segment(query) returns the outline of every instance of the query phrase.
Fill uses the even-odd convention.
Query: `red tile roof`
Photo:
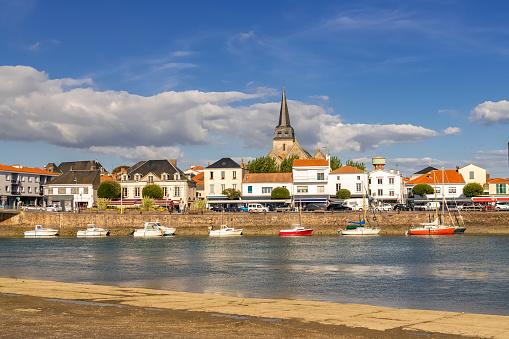
[[[329,166],[329,164],[327,160],[325,159],[295,159],[293,163],[293,167],[316,166]]]
[[[366,173],[366,172],[355,167],[349,166],[343,166],[330,173],[331,174],[350,173]]]
[[[493,179],[492,179],[486,182],[488,184],[500,184],[507,183],[505,184],[509,183],[509,181],[505,179],[499,178],[495,178]]]
[[[53,175],[58,175],[58,174],[40,169],[38,168],[34,168],[24,167],[20,168],[13,166],[1,165],[0,163],[0,170],[4,171],[15,172],[32,173],[36,174]]]
[[[455,170],[445,170],[443,174],[441,170],[435,170],[428,173],[420,176],[405,183],[410,185],[413,184],[428,184],[432,185],[435,183],[439,184],[444,183],[465,183],[465,182],[461,174]],[[442,176],[443,175],[444,179],[442,182]]]
[[[292,173],[246,173],[243,179],[243,183],[292,183]]]
[[[197,181],[195,182],[203,181],[204,175],[203,171],[202,173],[200,173],[196,175],[193,178],[192,176],[192,180]]]

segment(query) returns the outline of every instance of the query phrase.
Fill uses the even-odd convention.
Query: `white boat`
[[[41,225],[36,225],[34,231],[28,231],[24,232],[25,237],[42,236],[58,236],[58,230],[53,229],[45,228]]]
[[[221,228],[217,230],[210,230],[209,235],[210,236],[229,236],[242,235],[242,229],[237,229],[231,228],[226,225],[221,225]]]
[[[109,230],[107,229],[99,228],[97,227],[93,224],[88,224],[86,230],[78,230],[77,232],[77,236],[108,236],[109,234]]]
[[[367,207],[371,209],[373,213],[373,218],[378,226],[378,221],[375,214],[375,210],[368,196],[368,205],[370,206],[366,206],[365,199],[366,198],[365,191],[363,191],[363,205],[364,219],[359,222],[355,222],[349,221],[346,229],[341,229],[337,232],[343,235],[355,235],[359,236],[370,235],[377,235],[380,231],[380,227],[366,227],[366,223],[367,217],[366,215],[367,211]]]
[[[133,232],[133,236],[136,237],[144,237],[165,236],[174,235],[175,231],[175,228],[168,227],[164,226],[161,225],[158,220],[155,222],[145,222],[144,227],[143,229],[138,229]]]

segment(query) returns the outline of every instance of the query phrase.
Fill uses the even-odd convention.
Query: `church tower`
[[[276,155],[284,159],[286,155],[293,146],[295,142],[295,136],[293,127],[291,127],[285,92],[284,87],[283,88],[279,121],[279,125],[275,128],[275,132],[273,140],[273,150]]]

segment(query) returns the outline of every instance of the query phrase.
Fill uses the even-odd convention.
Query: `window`
[[[324,180],[324,173],[317,173],[317,180]]]
[[[162,176],[162,180],[165,181],[167,180],[167,177],[164,173]]]
[[[6,175],[6,179],[7,181],[11,180],[10,177],[10,175]]]
[[[32,177],[28,177],[28,182],[32,182]]]
[[[163,195],[164,197],[168,196],[167,192],[168,193],[167,187],[163,187]]]
[[[285,144],[283,144],[283,151],[285,151]]]
[[[356,192],[361,192],[362,188],[362,187],[361,183],[356,183]]]
[[[221,179],[225,179],[225,171],[221,171]]]
[[[454,193],[455,195],[456,191],[456,187],[450,187],[449,189],[449,193]]]
[[[127,181],[127,175],[124,175],[123,177],[123,181]]]
[[[357,176],[357,180],[361,180],[361,176]]]
[[[389,192],[389,196],[393,197],[395,194],[394,190],[390,190]]]
[[[233,184],[232,187],[235,191],[237,188],[237,184]]]
[[[341,189],[341,183],[337,183],[336,186],[336,192]]]
[[[180,187],[175,187],[174,194],[175,197],[179,197],[180,195]]]
[[[11,191],[10,190],[9,186],[5,186],[5,190],[7,193]]]
[[[122,195],[124,198],[128,196],[128,190],[125,186],[124,188],[122,188],[123,193]]]
[[[210,175],[210,179],[213,180],[214,178],[213,177],[213,173],[211,170]]]
[[[252,192],[252,186],[248,186],[248,193],[251,194]]]
[[[470,171],[469,173],[469,177],[470,179],[474,179],[474,171]]]
[[[439,194],[440,194],[441,190],[440,188],[436,188],[436,193]]]
[[[237,178],[236,173],[236,171],[233,171],[232,173],[233,179],[236,179]]]
[[[383,190],[382,189],[378,189],[378,196],[382,196],[383,194]]]
[[[506,184],[496,184],[496,193],[499,194],[506,194]]]
[[[226,185],[225,184],[221,184],[221,195],[222,193],[226,188]]]
[[[153,183],[154,182],[153,177],[154,176],[148,176],[148,183]]]
[[[20,179],[23,183],[25,180],[24,176],[20,175]]]
[[[88,187],[84,187],[83,190],[83,194],[88,194]]]
[[[139,187],[135,187],[135,197],[140,197],[140,189]]]
[[[37,195],[38,191],[38,187],[35,187],[35,192]]]
[[[214,185],[212,184],[210,185],[209,186],[209,194],[214,194]]]
[[[78,194],[79,194],[78,189],[77,187],[72,187],[71,190],[71,194],[75,195]]]
[[[390,177],[389,179],[389,183],[390,185],[394,185],[394,177]]]
[[[21,192],[24,193],[25,193],[25,187],[23,187],[25,186],[21,187]]]
[[[135,174],[135,181],[138,182],[140,178],[141,177],[137,174],[136,176]]]
[[[36,183],[39,182],[39,177],[35,177],[35,181]]]
[[[382,178],[378,178],[378,183],[380,186],[383,182],[383,179]]]
[[[308,193],[308,186],[297,186],[297,193]]]
[[[317,193],[324,193],[325,191],[324,186],[317,186]]]
[[[32,187],[28,187],[28,193],[32,193]]]
[[[272,187],[262,187],[262,194],[270,194],[272,191]]]

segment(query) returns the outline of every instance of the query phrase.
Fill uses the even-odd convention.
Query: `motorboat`
[[[230,236],[241,235],[243,234],[242,229],[236,229],[226,226],[228,225],[222,224],[224,225],[221,225],[220,229],[216,230],[210,230],[209,235],[210,236]]]
[[[279,236],[311,236],[312,234],[313,229],[307,229],[297,224],[294,224],[295,227],[291,229],[280,230],[279,232]]]
[[[108,236],[110,232],[109,231],[108,229],[99,228],[97,227],[93,224],[88,224],[86,230],[78,230],[77,232],[77,236]]]
[[[138,229],[133,232],[133,236],[136,237],[146,237],[163,236],[167,236],[174,235],[176,229],[171,227],[162,226],[158,220],[155,222],[145,222],[144,227],[143,229]]]
[[[347,225],[346,229],[342,229],[338,231],[343,235],[376,235],[380,232],[380,228],[370,227],[365,227],[365,219],[361,220],[363,221],[356,223],[350,222],[354,224],[355,225]]]
[[[45,228],[41,225],[36,225],[34,230],[32,231],[28,231],[24,232],[25,237],[42,236],[58,236],[58,230],[47,228]]]
[[[454,234],[456,227],[452,226],[448,226],[440,225],[437,217],[434,222],[428,223],[422,223],[417,227],[412,227],[407,231],[408,235],[445,235]]]

